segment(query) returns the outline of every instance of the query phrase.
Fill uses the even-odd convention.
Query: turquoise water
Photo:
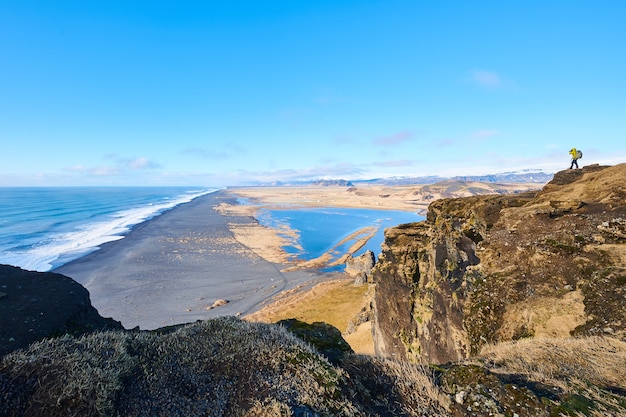
[[[262,210],[258,216],[259,223],[265,226],[281,229],[286,226],[292,230],[300,232],[298,238],[289,245],[284,248],[287,252],[303,260],[314,259],[331,250],[334,256],[332,261],[337,259],[347,252],[354,243],[358,240],[359,236],[341,243],[345,239],[355,232],[367,227],[374,226],[377,231],[367,242],[364,247],[355,252],[353,256],[357,256],[370,249],[377,257],[381,250],[381,245],[384,240],[384,229],[401,224],[422,221],[425,217],[412,212],[350,208],[286,208],[284,209]],[[328,269],[333,270],[343,269],[343,265]]]

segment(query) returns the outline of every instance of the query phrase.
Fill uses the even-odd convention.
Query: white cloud
[[[147,158],[143,157],[141,157],[135,159],[128,162],[128,167],[132,169],[144,169],[150,166],[150,163]]]
[[[89,169],[82,165],[78,164],[71,167],[67,168],[67,171],[74,172],[85,172],[89,170]]]
[[[390,160],[374,163],[375,166],[384,167],[403,167],[412,166],[413,162],[409,160],[401,159],[397,160]]]
[[[487,139],[496,135],[500,132],[494,129],[482,129],[472,132],[471,136],[476,139],[482,140]]]
[[[160,169],[161,165],[144,157],[128,158],[113,154],[104,156],[105,159],[113,160],[112,164],[92,166],[87,166],[82,164],[78,164],[65,168],[64,171],[95,177],[115,177],[129,172]]]
[[[406,141],[411,139],[413,136],[413,132],[409,131],[402,131],[392,135],[384,137],[379,138],[374,140],[374,144],[378,146],[393,146],[398,145]]]
[[[501,76],[495,72],[483,70],[472,70],[472,80],[477,84],[484,87],[493,88],[501,87],[503,83]]]
[[[218,160],[229,159],[240,155],[244,155],[248,153],[245,149],[234,143],[227,143],[218,148],[213,148],[191,147],[184,150],[181,153],[185,155],[189,155],[198,158],[203,159]]]

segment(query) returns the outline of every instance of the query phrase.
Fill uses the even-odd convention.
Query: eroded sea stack
[[[575,335],[608,335],[624,339],[626,324],[626,163],[609,167],[593,165],[582,169],[559,172],[541,191],[508,195],[479,196],[435,201],[429,207],[427,218],[424,222],[402,225],[386,230],[382,253],[373,272],[373,279],[376,284],[374,303],[374,334],[377,354],[406,358],[427,363],[444,363],[463,359],[475,354],[486,344],[539,336],[560,337]]]

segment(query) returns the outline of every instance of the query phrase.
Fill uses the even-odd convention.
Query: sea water
[[[284,248],[288,253],[304,260],[314,259],[326,253],[331,254],[331,259],[327,262],[331,264],[343,255],[349,252],[350,248],[367,234],[353,235],[360,230],[371,227],[375,228],[376,232],[367,240],[364,246],[350,255],[358,256],[370,249],[376,256],[381,252],[381,246],[384,241],[384,229],[402,224],[422,221],[425,217],[414,212],[390,210],[381,210],[357,208],[345,208],[327,207],[325,208],[281,208],[261,211],[258,216],[259,223],[265,226],[281,229],[293,230],[297,233],[296,237],[284,235],[291,243]],[[343,265],[332,267],[323,269],[329,271],[343,269]]]
[[[95,250],[104,243],[120,239],[134,226],[180,204],[216,190],[185,187],[66,187],[32,188],[9,187],[0,189],[0,264],[7,264],[38,271],[48,271]]]

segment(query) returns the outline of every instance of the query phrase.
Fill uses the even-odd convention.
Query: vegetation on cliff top
[[[4,356],[0,363],[0,416],[136,416],[149,415],[172,416],[442,416],[501,415],[548,416],[571,415],[626,415],[626,343],[610,338],[589,338],[562,340],[526,340],[494,347],[470,361],[433,367],[346,353],[331,363],[312,345],[303,341],[280,325],[247,322],[234,318],[224,317],[159,331],[111,331],[75,337],[67,336],[42,341]],[[319,326],[313,326],[316,339],[326,344]]]

